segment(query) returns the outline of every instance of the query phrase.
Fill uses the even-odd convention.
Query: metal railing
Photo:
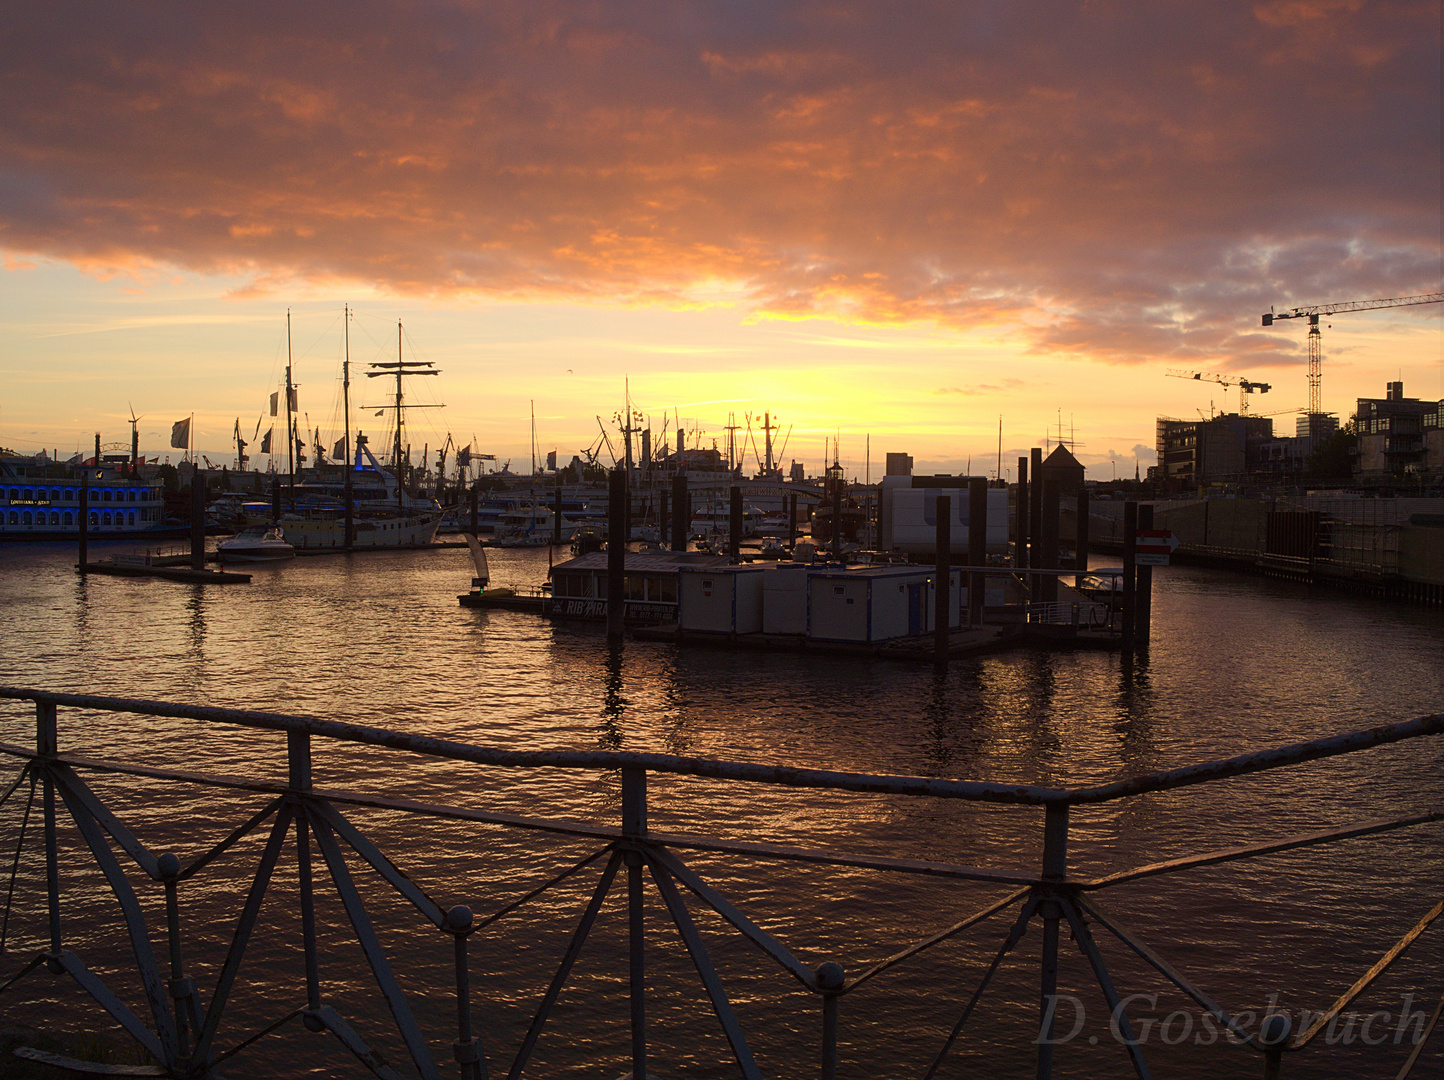
[[[1072,601],[1064,602],[1031,603],[1026,606],[1026,622],[1089,629],[1099,629],[1111,626],[1111,606],[1105,603]]]
[[[643,1080],[648,1071],[648,967],[643,900],[649,876],[701,981],[743,1078],[761,1077],[757,1062],[684,894],[731,925],[818,1003],[823,1080],[837,1077],[841,998],[991,918],[1011,919],[1002,941],[924,1075],[932,1078],[951,1052],[1000,966],[1031,925],[1042,923],[1036,1075],[1052,1075],[1061,931],[1068,929],[1103,992],[1136,1075],[1150,1077],[1143,1049],[1093,930],[1101,928],[1196,1003],[1231,1043],[1260,1053],[1265,1077],[1278,1076],[1284,1054],[1305,1050],[1444,914],[1444,898],[1422,913],[1414,926],[1303,1030],[1294,1032],[1288,1014],[1270,1015],[1254,1032],[1100,903],[1098,896],[1126,883],[1438,823],[1444,807],[1150,862],[1095,878],[1069,874],[1070,815],[1151,793],[1169,792],[1444,733],[1444,713],[1089,787],[1057,788],[908,776],[868,775],[641,753],[507,750],[290,715],[2,688],[0,698],[34,703],[35,746],[0,745],[21,767],[0,798],[0,806],[29,788],[9,882],[6,919],[38,794],[48,944],[0,986],[1,993],[41,966],[72,979],[157,1062],[149,1075],[201,1078],[266,1034],[298,1018],[312,1031],[328,1031],[377,1077],[398,1077],[340,1011],[323,1000],[317,926],[318,851],[417,1076],[441,1076],[346,861],[348,849],[449,941],[454,959],[455,1061],[462,1080],[479,1080],[499,1063],[473,1024],[469,938],[591,866],[601,871],[506,1075],[521,1077],[607,897],[625,878],[631,1076]],[[648,824],[648,775],[701,777],[736,784],[974,802],[1042,811],[1042,857],[1034,872],[654,831]],[[733,855],[770,863],[808,863],[1000,886],[999,898],[853,975],[831,961],[812,968],[683,860],[680,851]],[[385,748],[473,766],[620,773],[620,820],[606,825],[319,789],[312,782],[312,752],[317,739]],[[446,907],[419,886],[342,811],[370,809],[573,837],[589,845],[587,856],[482,919],[461,903]],[[165,717],[286,734],[285,783],[193,773],[60,752],[60,708]],[[219,1036],[272,879],[286,853],[295,860],[306,1002],[228,1045]],[[249,818],[188,863],[147,847],[83,777],[87,774],[231,790],[255,804]],[[143,1019],[75,952],[67,935],[59,831],[62,805],[118,902],[149,1016]],[[252,833],[266,837],[218,974],[205,995],[187,971],[178,897],[182,888]],[[158,957],[136,882],[163,894],[165,951]],[[1443,995],[1400,1074],[1407,1076],[1444,1010]],[[1425,780],[1418,794],[1438,796]]]

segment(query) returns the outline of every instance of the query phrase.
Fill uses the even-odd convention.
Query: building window
[[[99,514],[95,511],[90,511],[89,516],[89,527],[98,527],[99,523]]]
[[[50,516],[50,524],[57,527],[60,523],[60,515],[58,511],[51,511]]]
[[[128,524],[132,526],[136,525],[136,515],[134,511],[130,511],[128,517]]]
[[[24,501],[29,502],[34,502],[34,493],[32,489],[24,489]]]
[[[13,525],[17,525],[19,522],[19,517],[17,511],[11,510],[8,516],[8,524]]]
[[[103,513],[102,518],[102,525],[107,526],[111,525],[111,515],[108,511]]]
[[[30,511],[25,511],[22,515],[22,525],[28,526],[32,524],[32,515]]]
[[[69,527],[73,526],[74,522],[72,511],[65,511],[63,518],[63,522],[64,526]]]

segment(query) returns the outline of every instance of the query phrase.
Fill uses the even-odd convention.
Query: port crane
[[[1266,393],[1272,388],[1270,384],[1239,377],[1231,377],[1205,372],[1199,372],[1180,369],[1172,369],[1167,372],[1168,376],[1193,380],[1213,382],[1226,387],[1238,386],[1240,402],[1239,409],[1240,415],[1247,415],[1248,405],[1248,395],[1255,392]]]
[[[1321,413],[1321,375],[1322,355],[1319,322],[1320,316],[1330,316],[1337,313],[1417,305],[1444,302],[1444,291],[1411,296],[1319,304],[1292,308],[1285,312],[1276,313],[1272,310],[1262,315],[1262,325],[1269,328],[1277,320],[1299,318],[1307,318],[1309,322],[1308,340],[1308,354],[1309,414]]]

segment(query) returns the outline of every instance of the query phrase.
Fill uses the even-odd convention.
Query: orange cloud
[[[938,3],[895,9],[850,2],[655,10],[624,3],[437,4],[403,9],[371,3],[122,11],[95,2],[29,6],[11,16],[7,93],[0,96],[0,248],[95,267],[168,266],[245,275],[259,292],[293,280],[356,280],[401,293],[696,306],[719,283],[762,316],[1011,328],[1039,352],[1125,363],[1164,357],[1222,365],[1270,348],[1249,332],[1262,305],[1429,290],[1436,278],[1437,182],[1437,85],[1437,7],[1416,1],[1367,8],[1358,0],[1278,0],[1260,4],[1072,5],[1045,2],[985,11]]]

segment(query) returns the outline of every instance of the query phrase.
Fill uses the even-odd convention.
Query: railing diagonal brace
[[[41,953],[32,958],[14,975],[0,984],[0,994],[2,994],[48,959],[49,953]]]
[[[60,767],[54,771],[55,785],[119,903],[146,998],[150,1006],[160,1046],[165,1053],[156,1056],[167,1065],[174,1064],[179,1051],[175,1018],[165,983],[161,976],[152,947],[144,914],[131,884],[95,819],[90,815],[88,801],[78,794],[85,788],[68,768]]]
[[[847,984],[841,993],[849,993],[872,978],[893,966],[918,954],[980,923],[1017,902],[1031,891],[1029,886],[1014,892],[986,908],[877,963]]]
[[[313,814],[318,814],[394,888],[440,929],[445,926],[445,911],[367,838],[328,803],[313,800],[309,805]]]
[[[603,872],[558,968],[534,1017],[508,1075],[508,1080],[517,1080],[528,1061],[551,1010],[588,936],[613,881],[621,861],[621,855],[614,851]]]
[[[815,974],[795,958],[789,950],[756,924],[729,901],[705,882],[672,853],[663,848],[647,845],[648,854],[702,901],[797,979],[806,989],[816,991],[817,984]]]
[[[423,1036],[412,1014],[405,995],[396,979],[352,878],[343,854],[326,820],[313,812],[315,805],[304,803],[301,810],[311,824],[316,842],[326,861],[331,877],[348,915],[359,944],[417,1070],[425,1080],[439,1080],[439,1074]]]
[[[1145,944],[1126,931],[1113,919],[1103,913],[1096,901],[1079,898],[1075,900],[1080,908],[1148,963],[1188,996],[1209,1012],[1237,1038],[1257,1050],[1263,1049],[1253,1036],[1239,1026],[1232,1016]]]
[[[159,1061],[165,1062],[165,1052],[161,1041],[153,1031],[112,991],[70,950],[62,950],[58,953],[45,955],[42,959],[53,960],[120,1025],[134,1040]]]
[[[475,922],[472,931],[474,933],[502,918],[563,881],[613,850],[610,845],[593,852],[522,896],[508,903],[488,916]]]
[[[652,856],[647,859],[653,877],[702,981],[743,1075],[746,1080],[760,1080],[761,1075],[745,1039],[743,1032],[699,933],[681,896],[665,868]]]
[[[1147,877],[1301,848],[1444,820],[1444,810],[1433,810],[1425,813],[1396,819],[1374,819],[1336,828],[1295,835],[1266,842],[1211,851],[1130,869],[1080,884],[1081,889],[1096,890]]]
[[[206,1061],[250,937],[254,929],[269,882],[277,862],[293,816],[290,806],[282,804],[263,852],[209,1006],[205,1013],[204,1023],[197,1038],[194,1060]]]
[[[305,1010],[306,1014],[314,1018],[333,1034],[344,1047],[365,1067],[375,1075],[386,1080],[402,1080],[401,1076],[387,1063],[379,1052],[372,1049],[339,1013],[331,1006],[323,1005],[315,1009]]]
[[[1397,942],[1327,1010],[1313,1021],[1310,1027],[1293,1040],[1290,1049],[1300,1049],[1304,1047],[1377,978],[1385,972],[1444,911],[1444,899],[1441,899]]]
[[[27,768],[24,774],[30,776],[31,783],[30,790],[17,838],[6,894],[3,919],[0,923],[0,955],[4,954],[8,940],[8,926],[12,909],[15,889],[20,861],[37,791],[37,777]]]
[[[1412,1050],[1396,1077],[1395,1080],[1406,1080],[1420,1057],[1435,1028],[1444,1014],[1444,992],[1441,992],[1440,998]]]
[[[22,768],[14,781],[0,798],[0,807],[2,807],[31,773],[31,768],[28,764]]]
[[[1021,910],[1003,943],[997,951],[936,1057],[925,1074],[923,1080],[931,1080],[943,1063],[985,990],[1005,957],[1017,944],[1025,934],[1027,925],[1038,908],[1039,898],[1036,890],[1031,890],[1031,894]]]
[[[282,796],[272,800],[245,822],[232,831],[229,835],[182,870],[177,876],[178,881],[186,880],[194,875],[225,852],[236,843],[258,827],[281,807],[283,800]]]
[[[1064,896],[1058,898],[1072,929],[1075,940],[1087,958],[1109,1006],[1111,1016],[1120,1024],[1126,1045],[1135,1071],[1140,1080],[1151,1080],[1151,1076],[1139,1042],[1135,1037],[1131,1023],[1095,940],[1075,902],[1071,897]]]
[[[62,792],[69,791],[70,795],[66,797],[67,803],[78,802],[85,810],[119,845],[152,880],[159,880],[155,857],[137,837],[102,803],[70,766],[59,762],[51,767],[52,773],[60,784]]]

